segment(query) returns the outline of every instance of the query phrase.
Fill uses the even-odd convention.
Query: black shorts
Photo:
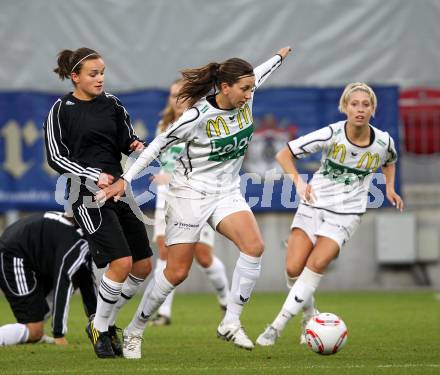
[[[47,291],[41,281],[37,279],[37,275],[32,269],[30,265],[26,260],[19,256],[0,250],[0,286],[4,293],[18,322],[24,324],[44,321],[46,315],[50,310],[45,296]]]
[[[88,201],[83,201],[84,195],[76,202],[72,204],[73,213],[76,220],[83,230],[95,263],[98,268],[103,268],[110,262],[117,259],[128,256],[132,256],[133,262],[153,256],[144,223],[137,218],[128,204],[121,201],[116,202],[109,200],[101,207],[95,202],[91,202],[90,196]]]

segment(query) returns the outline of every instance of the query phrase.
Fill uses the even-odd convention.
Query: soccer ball
[[[330,313],[321,313],[316,315],[310,319],[305,328],[305,336],[308,347],[314,352],[325,355],[334,354],[343,348],[347,341],[347,327],[341,318],[334,314]]]

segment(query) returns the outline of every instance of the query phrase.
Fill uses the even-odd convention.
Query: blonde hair
[[[176,113],[173,106],[170,103],[169,98],[165,107],[160,113],[161,117],[157,127],[158,129],[158,133],[163,133],[168,128],[169,124],[176,120]],[[182,83],[182,79],[177,79],[171,84],[170,89],[170,94],[171,92],[171,87],[176,84]]]
[[[159,133],[163,133],[168,127],[171,122],[175,119],[175,112],[173,108],[170,104],[167,104],[163,111],[160,113],[161,117],[161,119],[158,124],[158,131]]]
[[[367,93],[370,99],[373,109],[372,113],[374,117],[377,106],[377,98],[374,92],[371,87],[364,83],[360,82],[355,82],[347,85],[344,90],[340,98],[338,108],[340,112],[345,114],[348,102],[350,97],[353,93],[357,91],[361,91]]]

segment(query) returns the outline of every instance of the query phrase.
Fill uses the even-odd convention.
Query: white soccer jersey
[[[369,187],[373,174],[379,167],[396,162],[397,156],[393,140],[388,133],[369,125],[372,130],[372,142],[368,146],[360,147],[353,144],[346,138],[345,121],[340,121],[289,142],[288,145],[295,158],[303,158],[309,154],[322,151],[321,166],[315,173],[310,183],[317,198],[315,202],[309,205],[338,213],[353,213],[360,214],[366,211]]]
[[[239,188],[240,184],[239,172],[242,164],[245,152],[252,137],[254,129],[252,114],[253,94],[251,98],[243,107],[229,110],[218,109],[209,102],[206,97],[197,102],[193,107],[184,112],[182,116],[163,133],[156,137],[154,141],[143,151],[137,160],[128,171],[124,174],[124,178],[129,181],[164,151],[175,144],[185,142],[185,147],[178,160],[170,186],[176,196],[193,196],[194,191],[203,194],[227,193]],[[282,62],[281,56],[276,55],[254,69],[255,79],[255,88],[259,87]]]

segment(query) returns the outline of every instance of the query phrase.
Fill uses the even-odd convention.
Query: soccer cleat
[[[305,344],[307,343],[306,338],[305,331],[306,333],[306,327],[308,323],[312,317],[319,314],[319,312],[316,308],[313,315],[309,315],[303,314],[303,317],[301,323],[300,343],[301,344]]]
[[[167,316],[159,314],[157,314],[154,318],[149,321],[148,324],[150,326],[166,326],[171,324],[171,318]]]
[[[239,321],[237,322],[225,323],[221,322],[217,329],[217,336],[221,339],[228,341],[231,341],[237,346],[251,351],[254,347],[254,345],[245,332]]]
[[[280,335],[280,332],[275,328],[271,325],[268,325],[264,332],[259,335],[256,341],[257,344],[261,346],[273,346]]]
[[[123,333],[123,357],[127,359],[140,359],[141,357],[141,347],[143,339],[143,337],[137,335],[131,334],[124,330]]]
[[[108,331],[111,341],[111,345],[115,355],[121,357],[123,354],[123,346],[120,338],[118,334],[118,333],[122,332],[122,329],[113,325],[114,326],[109,326],[109,330]]]
[[[108,332],[101,332],[95,329],[92,321],[90,321],[86,328],[87,334],[94,348],[96,355],[100,358],[114,358],[115,354],[112,348],[110,336],[109,337]]]

